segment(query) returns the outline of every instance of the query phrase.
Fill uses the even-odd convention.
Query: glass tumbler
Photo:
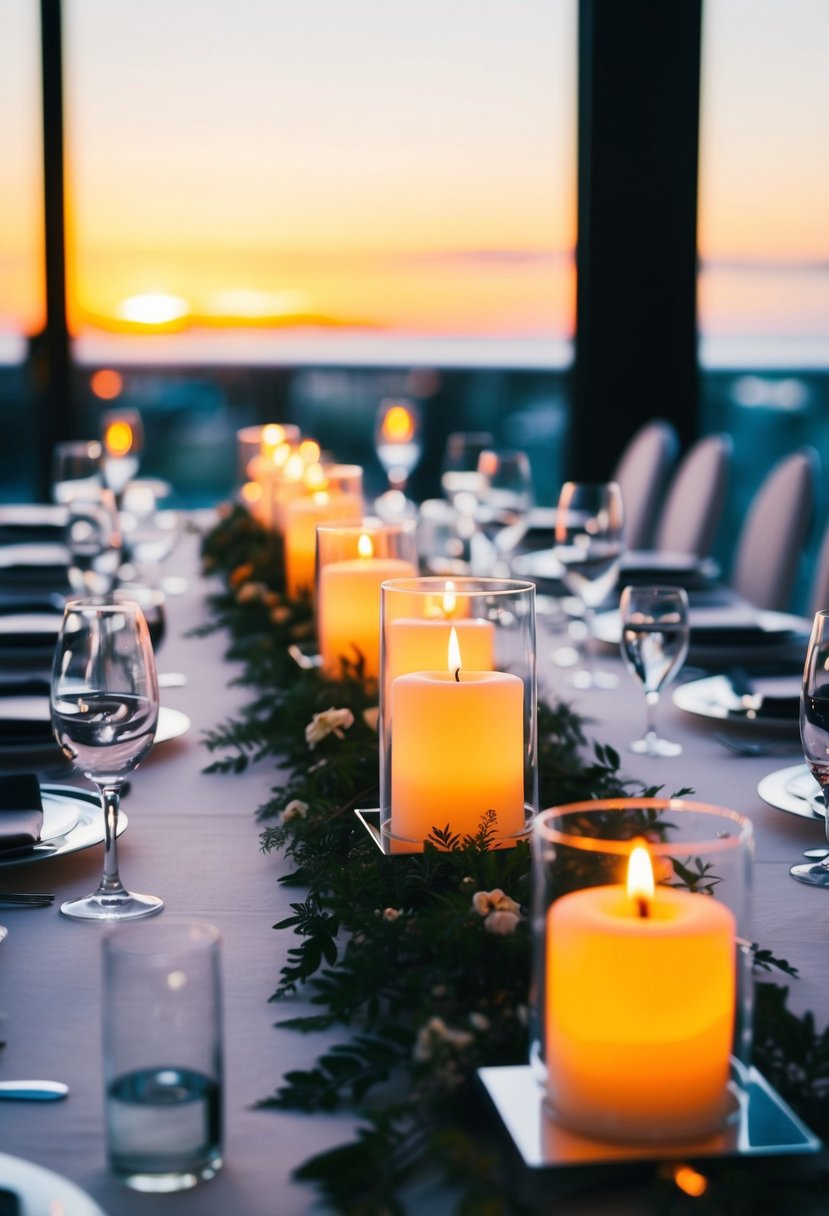
[[[118,927],[105,937],[103,945],[103,1044],[107,1149],[110,1168],[121,1181],[137,1191],[159,1193],[186,1189],[213,1177],[222,1165],[222,1028],[220,951],[221,935],[213,924],[169,917],[151,924]]]

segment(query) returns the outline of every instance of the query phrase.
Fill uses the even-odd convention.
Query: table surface
[[[307,1117],[254,1107],[279,1085],[284,1070],[313,1064],[321,1041],[273,1026],[289,1010],[268,1003],[293,935],[272,930],[296,895],[279,887],[282,859],[261,852],[255,811],[280,777],[267,762],[240,775],[206,775],[203,735],[244,703],[246,692],[230,685],[236,669],[223,658],[227,640],[221,633],[195,639],[187,631],[205,621],[208,585],[196,575],[195,543],[188,537],[170,564],[189,577],[189,590],[168,602],[168,633],[158,657],[159,670],[186,672],[187,686],[163,691],[162,703],[187,712],[193,725],[182,738],[157,746],[135,777],[125,804],[130,823],[118,846],[121,871],[127,886],[163,896],[168,912],[209,918],[222,930],[225,1010],[225,1167],[215,1181],[174,1196],[140,1196],[119,1185],[107,1171],[104,1152],[100,1036],[100,925],[68,921],[57,910],[62,899],[94,889],[100,872],[102,848],[4,870],[2,886],[15,890],[49,889],[56,892],[56,907],[36,910],[0,909],[9,934],[0,951],[0,1079],[41,1077],[66,1081],[71,1096],[60,1104],[0,1103],[0,1149],[64,1174],[87,1191],[110,1216],[136,1216],[151,1209],[183,1216],[288,1216],[315,1211],[314,1193],[290,1180],[291,1170],[310,1155],[351,1138],[353,1119],[343,1115]],[[544,695],[563,698],[588,719],[588,736],[618,747],[626,774],[663,787],[665,793],[691,785],[696,799],[734,808],[750,816],[757,830],[753,938],[796,964],[804,978],[792,982],[792,1005],[829,1018],[829,990],[822,978],[829,924],[829,894],[794,883],[787,871],[804,849],[823,842],[823,825],[776,811],[757,797],[756,786],[765,773],[798,762],[798,753],[744,759],[727,752],[712,737],[718,724],[682,713],[666,695],[658,717],[663,732],[683,743],[683,756],[668,761],[634,756],[624,750],[645,719],[642,691],[611,653],[601,659],[622,677],[616,692],[577,692],[552,657],[556,642],[544,626],[539,633],[539,669]],[[442,1211],[441,1202],[432,1198],[422,1210]],[[787,738],[796,744],[795,725]]]

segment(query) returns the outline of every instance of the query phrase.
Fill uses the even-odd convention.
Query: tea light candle
[[[654,884],[647,849],[633,849],[627,890],[620,883],[568,892],[552,904],[547,915],[545,1030],[548,1084],[555,1111],[563,1123],[588,1134],[628,1140],[680,1140],[708,1134],[720,1129],[725,1115],[736,1000],[735,919],[730,910],[712,896]],[[646,869],[645,881],[636,884],[634,856]]]
[[[361,655],[364,661],[363,673],[366,679],[378,679],[380,666],[380,586],[386,579],[417,576],[415,564],[402,559],[375,556],[374,547],[370,536],[365,532],[358,539],[358,556],[353,559],[320,564],[318,589],[318,631],[323,672],[328,678],[340,679],[342,672],[341,657],[354,661]]]
[[[450,632],[449,671],[428,670],[399,676],[392,682],[391,747],[391,836],[416,843],[418,851],[433,827],[443,828],[447,824],[461,836],[476,833],[487,810],[496,812],[495,836],[505,837],[520,833],[524,826],[523,744],[523,681],[515,675],[500,672],[461,670],[457,631]]]
[[[320,490],[308,495],[295,498],[287,502],[284,507],[286,592],[289,598],[295,599],[306,593],[313,598],[315,578],[316,544],[316,529],[319,524],[339,522],[359,522],[362,516],[362,500],[357,494]]]

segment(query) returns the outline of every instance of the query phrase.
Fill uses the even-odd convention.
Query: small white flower
[[[500,935],[510,935],[514,932],[521,919],[520,915],[508,910],[495,910],[486,917],[483,928],[488,932]]]
[[[306,818],[309,808],[308,804],[298,799],[294,799],[289,802],[281,813],[281,821],[283,824],[297,818]]]
[[[313,715],[311,722],[305,727],[305,736],[308,746],[312,749],[322,740],[332,733],[339,739],[344,738],[344,731],[352,726],[354,719],[352,711],[347,708],[337,709],[333,707],[328,710]]]
[[[393,922],[399,919],[401,915],[400,910],[392,907],[389,907],[383,910],[382,916],[383,920],[389,922]]]
[[[431,1018],[419,1030],[413,1051],[414,1059],[420,1062],[425,1062],[431,1059],[442,1046],[447,1046],[461,1051],[473,1041],[473,1035],[466,1031],[449,1028],[442,1018],[436,1016]]]
[[[250,581],[241,583],[236,592],[236,601],[241,604],[257,602],[266,602],[271,593],[264,583]]]
[[[370,729],[377,732],[379,719],[379,706],[373,706],[363,710],[363,720]]]
[[[479,1011],[472,1011],[469,1015],[469,1021],[474,1029],[480,1032],[486,1032],[490,1029],[491,1025],[490,1019],[486,1015]]]
[[[486,917],[493,912],[509,912],[520,916],[520,905],[504,893],[499,887],[488,892],[482,891],[475,892],[472,902],[474,910],[482,917]]]

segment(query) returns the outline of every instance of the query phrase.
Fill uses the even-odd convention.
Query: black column
[[[43,332],[32,340],[31,361],[41,418],[39,488],[41,497],[48,498],[50,457],[54,443],[71,436],[75,424],[71,388],[71,374],[66,302],[66,260],[65,237],[62,38],[61,0],[41,0],[42,96],[46,324]]]
[[[695,435],[697,404],[696,300],[696,222],[701,0],[581,0],[579,23],[579,131],[576,366],[568,476],[585,479],[607,477],[626,439],[644,422],[659,415],[673,420],[685,442]]]

